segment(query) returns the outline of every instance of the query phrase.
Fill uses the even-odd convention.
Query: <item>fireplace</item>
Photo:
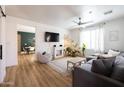
[[[56,50],[56,56],[61,56],[62,55],[62,51],[64,50]]]
[[[56,46],[55,44],[54,47],[54,54],[53,55],[54,59],[63,57],[64,56],[63,51],[64,49],[62,45]]]

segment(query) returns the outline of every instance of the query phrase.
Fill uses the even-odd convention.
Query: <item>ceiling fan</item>
[[[81,17],[78,18],[79,21],[78,22],[76,21],[71,21],[73,22],[80,26],[81,25],[83,25],[94,22],[92,21],[82,22],[81,19]]]
[[[0,5],[0,10],[3,17],[6,17],[5,13],[3,11],[2,7]]]

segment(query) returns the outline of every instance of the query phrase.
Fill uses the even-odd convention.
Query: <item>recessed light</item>
[[[92,14],[92,11],[89,11],[89,14]]]

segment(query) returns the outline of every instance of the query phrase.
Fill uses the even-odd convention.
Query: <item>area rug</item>
[[[71,74],[71,70],[67,71],[67,60],[69,60],[73,58],[71,57],[66,57],[58,59],[52,61],[47,64],[54,69],[54,70],[63,75],[66,76]]]

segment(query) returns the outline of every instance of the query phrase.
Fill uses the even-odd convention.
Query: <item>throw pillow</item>
[[[116,56],[120,54],[121,53],[110,49],[108,52],[108,55]]]
[[[122,56],[116,56],[116,58],[114,64],[117,65],[124,65],[124,57]]]
[[[85,63],[89,64],[92,64],[93,60],[94,60],[96,59],[92,59],[87,62]]]
[[[112,72],[112,70],[114,59],[96,59],[98,60],[93,60],[91,70],[93,72],[101,74],[101,75],[110,76]]]
[[[115,66],[114,67],[113,72],[111,76],[111,78],[118,80],[122,82],[124,82],[124,65],[117,65]]]
[[[115,59],[115,57],[110,57],[98,56],[97,59]]]
[[[119,55],[123,57],[124,57],[124,51],[122,51]]]

